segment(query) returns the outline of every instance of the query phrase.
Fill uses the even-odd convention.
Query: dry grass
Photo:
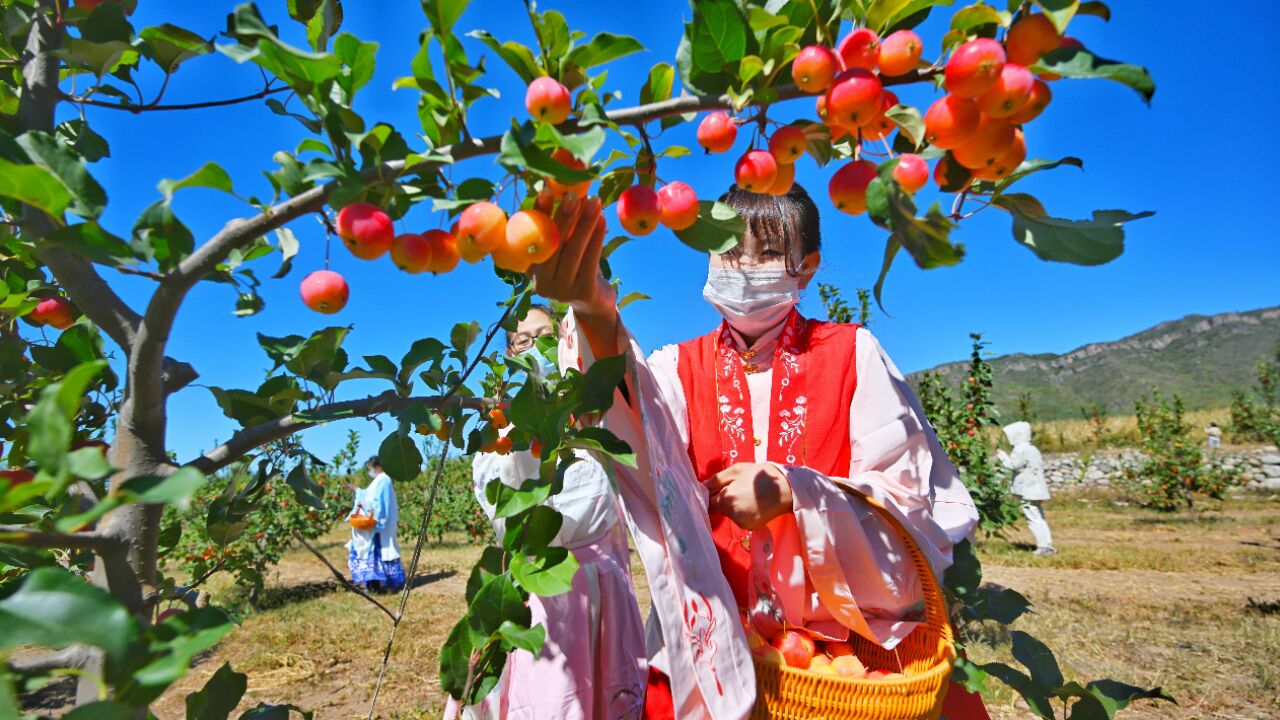
[[[1180,706],[1145,704],[1120,717],[1224,720],[1280,717],[1280,615],[1248,609],[1248,599],[1280,601],[1280,497],[1255,497],[1218,504],[1194,522],[1180,516],[1159,516],[1103,498],[1055,502],[1048,513],[1061,554],[1044,560],[1030,556],[1030,536],[1023,529],[981,545],[987,580],[1020,590],[1034,602],[1035,612],[1015,625],[1049,642],[1068,676],[1083,680],[1107,677],[1145,686],[1160,685],[1178,697]],[[246,616],[242,628],[201,662],[156,708],[159,717],[181,717],[182,697],[199,686],[225,660],[251,675],[248,701],[293,702],[316,711],[319,720],[365,717],[390,624],[361,600],[330,585],[324,569],[309,553],[289,552],[271,582],[273,607]],[[438,651],[452,623],[462,613],[464,580],[479,550],[461,543],[430,547],[423,568],[431,580],[414,591],[392,655],[391,669],[379,705],[379,717],[400,720],[439,718],[443,702],[437,677]],[[996,720],[1030,717],[1009,692],[999,687],[988,701]],[[978,662],[1008,658],[1007,642],[973,643],[969,654]],[[344,567],[340,535],[335,533],[323,545],[324,552],[338,567]],[[642,602],[648,605],[641,575]]]
[[[1066,452],[1092,450],[1100,447],[1136,447],[1141,444],[1135,415],[1101,417],[1097,423],[1083,418],[1046,421],[1032,421],[1035,443],[1043,452]],[[1227,430],[1231,415],[1228,407],[1186,411],[1184,418],[1191,430],[1191,438],[1199,442],[1207,440],[1202,430],[1212,422],[1217,422],[1224,430],[1224,443],[1229,445],[1235,441]],[[999,435],[998,430],[993,436]]]

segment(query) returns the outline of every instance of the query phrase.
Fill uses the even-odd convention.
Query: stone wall
[[[1089,457],[1082,452],[1046,454],[1044,458],[1046,478],[1052,490],[1064,490],[1106,487],[1121,476],[1122,469],[1127,464],[1136,464],[1141,461],[1141,453],[1135,449],[1102,450]],[[1246,488],[1280,491],[1280,453],[1275,447],[1218,451],[1225,466],[1239,468],[1246,482]]]

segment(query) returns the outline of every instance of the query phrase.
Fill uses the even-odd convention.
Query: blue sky
[[[889,276],[884,299],[891,318],[878,313],[871,328],[906,373],[967,356],[970,331],[984,332],[993,352],[1065,352],[1091,341],[1110,340],[1185,314],[1244,310],[1280,303],[1280,244],[1268,223],[1258,221],[1280,189],[1272,163],[1248,153],[1270,118],[1280,115],[1274,82],[1247,69],[1267,67],[1279,49],[1280,5],[1259,0],[1239,4],[1230,33],[1197,27],[1204,3],[1181,1],[1114,3],[1111,23],[1080,17],[1069,30],[1099,55],[1146,65],[1159,86],[1150,109],[1128,88],[1104,81],[1059,81],[1050,108],[1027,129],[1031,157],[1082,156],[1086,170],[1060,169],[1020,183],[1058,217],[1085,218],[1095,209],[1154,210],[1156,216],[1130,224],[1125,254],[1105,267],[1087,268],[1043,262],[1012,241],[1009,215],[991,209],[965,221],[956,234],[969,251],[960,266],[921,272],[903,254]],[[495,319],[503,288],[485,263],[438,277],[403,275],[386,260],[366,264],[334,246],[333,267],[348,277],[353,297],[343,313],[326,317],[307,311],[297,296],[297,282],[323,263],[323,233],[312,218],[293,224],[303,246],[289,277],[265,283],[266,310],[250,318],[233,317],[234,293],[226,286],[205,283],[189,296],[170,340],[169,354],[195,364],[204,386],[257,387],[269,365],[255,335],[306,334],[331,324],[353,324],[346,347],[353,358],[376,353],[398,358],[415,338],[446,335],[455,321]],[[89,122],[111,142],[112,156],[93,167],[110,196],[105,225],[124,237],[142,209],[159,197],[154,185],[163,178],[181,178],[211,159],[226,167],[242,195],[270,193],[261,171],[273,169],[272,153],[293,148],[307,135],[299,125],[254,104],[192,112],[139,114],[88,108]],[[653,296],[624,310],[624,321],[648,349],[706,333],[719,319],[701,299],[706,260],[663,230],[622,247],[612,261],[626,288]],[[639,2],[545,2],[540,7],[564,11],[572,27],[591,34],[605,30],[637,36],[649,51],[609,64],[609,89],[624,92],[613,108],[635,104],[639,85],[654,62],[673,62],[688,4],[673,0]],[[346,2],[345,30],[381,44],[375,76],[356,104],[368,122],[386,121],[414,136],[416,91],[391,91],[391,82],[407,72],[424,21],[417,2]],[[855,288],[875,283],[885,236],[864,217],[841,216],[825,199],[830,172],[804,158],[797,175],[823,210],[824,265],[818,280],[839,285],[852,300]],[[190,102],[249,94],[262,86],[257,69],[214,54],[185,64],[172,82],[164,102]],[[192,386],[170,399],[170,447],[181,460],[226,438],[234,429],[204,387]],[[489,81],[503,97],[475,105],[470,126],[477,136],[500,132],[513,114],[523,118],[523,85],[497,57],[488,57]],[[135,27],[172,21],[208,37],[222,28],[233,2],[140,2]],[[703,198],[718,195],[732,182],[732,164],[747,142],[741,136],[735,153],[664,161],[659,175],[688,182]],[[218,193],[197,189],[182,192],[174,205],[200,241],[251,209]],[[500,38],[534,43],[520,0],[475,0],[459,22],[461,30],[485,28]],[[322,458],[332,456],[350,426],[363,432],[363,453],[374,450],[381,436],[371,424],[356,422],[311,430],[305,444]],[[152,283],[104,270],[128,301],[141,311]],[[300,27],[285,18],[282,2],[266,2],[262,11],[301,46]],[[933,57],[948,11],[942,10],[920,30]],[[424,230],[439,225],[428,206],[411,212],[403,229]],[[812,116],[811,100],[783,104],[771,114],[778,119]],[[458,167],[455,177],[497,176],[490,158]],[[697,147],[691,125],[669,131],[660,142]],[[374,382],[350,382],[343,398],[382,390]],[[899,95],[923,108],[936,95],[921,89]],[[801,305],[810,315],[822,315],[815,289]],[[258,263],[260,278],[274,273],[277,259]],[[493,53],[467,38],[470,55]],[[143,87],[154,89],[156,77],[143,75]]]

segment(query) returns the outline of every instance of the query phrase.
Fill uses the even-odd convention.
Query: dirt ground
[[[1183,516],[1164,516],[1101,498],[1060,501],[1048,513],[1060,555],[1035,559],[1030,553],[1030,535],[1021,527],[1006,539],[981,542],[986,581],[1016,589],[1032,600],[1035,612],[1014,624],[1049,642],[1069,679],[1086,680],[1107,677],[1143,686],[1161,686],[1178,698],[1178,705],[1144,703],[1120,714],[1119,718],[1257,720],[1280,717],[1280,533],[1280,496],[1253,495],[1212,506],[1195,521]],[[317,559],[300,550],[288,553],[271,579],[265,608],[245,615],[242,627],[198,663],[154,708],[160,719],[183,717],[183,700],[225,662],[250,675],[245,707],[260,701],[293,703],[315,711],[317,720],[366,718],[390,630],[389,620],[360,598],[340,589]],[[465,580],[479,549],[459,543],[429,546],[392,651],[375,716],[395,720],[440,717],[443,701],[437,674],[439,647],[462,611]],[[987,699],[994,719],[1032,717],[1010,691],[999,686]],[[970,643],[970,658],[978,662],[1009,658],[1006,638],[984,631],[982,641]],[[319,546],[334,565],[345,568],[341,535],[335,532]],[[642,600],[648,604],[640,573]]]

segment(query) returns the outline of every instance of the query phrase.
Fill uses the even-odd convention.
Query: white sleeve
[[[678,371],[679,349],[677,345],[667,345],[650,354],[647,362],[656,382],[663,404],[670,409],[672,418],[686,449],[689,444],[689,429],[687,403],[683,385],[680,380]]]

